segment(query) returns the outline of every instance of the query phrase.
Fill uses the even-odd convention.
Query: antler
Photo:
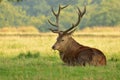
[[[86,6],[84,6],[84,11],[82,13],[81,11],[77,6],[78,12],[78,21],[74,24],[72,24],[72,27],[71,27],[65,31],[64,30],[64,34],[67,33],[71,33],[75,31],[76,30],[76,26],[78,26],[79,22],[80,24],[81,19],[86,12]]]
[[[51,25],[57,27],[57,29],[49,29],[54,33],[60,33],[59,26],[59,17],[61,10],[67,7],[68,5],[61,7],[59,4],[59,8],[57,13],[54,13],[56,12],[52,9],[54,8],[51,8],[53,14],[56,18],[56,23],[55,24],[53,23],[49,20],[48,21]]]

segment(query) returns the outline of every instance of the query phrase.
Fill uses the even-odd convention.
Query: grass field
[[[97,48],[103,51],[107,58],[107,65],[105,66],[100,67],[88,66],[84,67],[76,66],[69,66],[63,65],[63,63],[60,59],[57,51],[53,51],[50,47],[54,44],[56,36],[38,36],[34,37],[26,36],[23,37],[19,36],[1,36],[0,39],[0,80],[119,80],[120,78],[120,37],[97,37],[81,36],[83,37],[78,36],[74,36],[74,38],[80,43],[89,46]]]

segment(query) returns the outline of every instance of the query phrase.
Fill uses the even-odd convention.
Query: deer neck
[[[68,45],[65,46],[65,50],[63,52],[64,54],[68,54],[73,53],[77,51],[78,51],[78,50],[82,45],[77,42],[71,37],[68,42]]]

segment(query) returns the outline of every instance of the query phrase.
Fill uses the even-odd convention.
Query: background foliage
[[[70,6],[64,10],[62,12],[60,22],[61,20],[61,25],[62,29],[69,27],[71,24],[75,22],[77,18],[76,7],[77,6],[81,8],[82,11],[84,5],[86,4],[87,8],[87,12],[83,19],[82,20],[80,26],[79,24],[79,28],[98,26],[113,26],[111,27],[118,25],[116,26],[120,25],[120,15],[119,17],[120,9],[119,0],[0,0],[0,28],[2,27],[9,26],[13,26],[17,27],[22,26],[34,26],[40,30],[41,31],[47,31],[50,25],[48,24],[47,19],[50,19],[54,21],[54,18],[52,14],[51,13],[51,7],[55,7],[54,8],[56,11],[59,4],[64,5],[65,5],[69,4]]]

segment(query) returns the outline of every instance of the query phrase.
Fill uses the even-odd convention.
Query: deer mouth
[[[59,50],[57,51],[62,52],[62,50],[53,46],[52,49],[55,50]]]

